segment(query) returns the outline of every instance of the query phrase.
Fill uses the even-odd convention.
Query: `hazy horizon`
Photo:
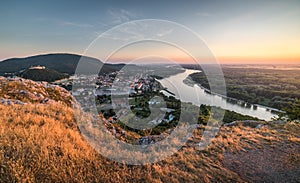
[[[218,61],[218,64],[226,66],[227,65],[236,65],[234,66],[243,65],[247,65],[252,66],[250,65],[256,66],[254,65],[265,66],[273,66],[271,65],[282,66],[289,65],[296,66],[300,65],[300,62],[294,63],[278,63],[274,62],[270,63],[266,63],[260,62],[261,63],[249,62],[244,62],[240,63],[234,62],[227,62],[223,63]],[[14,57],[10,57],[0,60],[0,62],[5,61],[11,59],[19,59],[37,56],[41,55],[56,54],[71,54],[85,56],[93,58],[95,57],[87,55],[82,55],[79,53],[60,52],[50,52],[48,53],[39,53],[31,55],[19,56]],[[138,63],[135,65],[157,65],[161,64],[166,65],[170,65],[170,63],[168,62],[151,62],[150,60],[146,62],[148,63]],[[113,60],[112,62],[111,60],[105,63],[114,64],[131,64],[131,63],[124,61]],[[189,62],[184,62],[180,63],[172,63],[175,64],[182,64],[193,65],[197,65],[197,63]],[[206,65],[210,65],[210,63],[202,63],[200,64]]]

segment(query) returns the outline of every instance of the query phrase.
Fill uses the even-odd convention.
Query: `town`
[[[95,75],[76,75],[72,76],[68,79],[63,79],[55,83],[68,89],[68,85],[72,85],[73,87],[71,91],[73,96],[78,100],[83,110],[89,111],[90,106],[97,104],[96,105],[98,116],[110,132],[115,136],[124,138],[129,130],[133,131],[140,134],[140,138],[134,140],[134,143],[146,145],[163,139],[161,134],[170,128],[169,126],[175,127],[179,117],[177,109],[180,104],[174,106],[174,101],[178,101],[171,95],[165,95],[167,90],[160,84],[157,76],[154,76],[147,73],[138,73],[133,76],[129,76],[121,70],[107,74]],[[148,128],[154,128],[153,131],[154,135],[144,136]],[[120,125],[126,128],[126,130],[120,129]],[[152,113],[152,118],[148,118]]]

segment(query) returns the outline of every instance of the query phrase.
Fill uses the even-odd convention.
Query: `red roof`
[[[137,89],[141,89],[143,85],[143,83],[139,83],[139,86],[138,84]]]

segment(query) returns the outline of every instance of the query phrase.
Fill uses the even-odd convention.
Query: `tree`
[[[290,102],[290,107],[288,107],[284,109],[286,113],[285,114],[289,121],[300,120],[300,100],[298,99],[296,99],[295,102],[291,103]]]

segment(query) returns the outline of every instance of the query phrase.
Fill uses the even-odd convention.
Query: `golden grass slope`
[[[300,165],[299,158],[299,124],[290,123],[283,125],[266,125],[261,129],[253,128],[241,125],[230,127],[222,127],[219,135],[215,138],[210,146],[205,151],[198,151],[197,146],[193,145],[200,141],[203,129],[199,129],[195,131],[194,139],[191,140],[190,144],[171,157],[161,162],[150,165],[140,166],[132,166],[122,165],[111,161],[103,157],[99,154],[83,139],[74,122],[73,109],[61,104],[55,105],[45,105],[29,104],[27,105],[18,105],[10,106],[0,105],[0,182],[100,182],[194,182],[213,182],[220,181],[224,182],[233,181],[241,182],[255,180],[262,180],[262,178],[253,173],[251,177],[244,176],[243,172],[238,174],[240,166],[235,166],[226,159],[230,159],[237,164],[242,161],[234,157],[236,155],[258,151],[262,151],[266,148],[274,148],[273,155],[283,150],[280,146],[284,143],[292,150],[288,154],[279,161],[273,162],[275,165],[282,162],[287,162],[289,166],[283,168],[291,170],[295,170]],[[262,160],[254,155],[250,159]],[[299,180],[298,176],[294,175],[293,180]],[[290,177],[281,177],[281,181]],[[284,171],[281,167],[280,171]]]

